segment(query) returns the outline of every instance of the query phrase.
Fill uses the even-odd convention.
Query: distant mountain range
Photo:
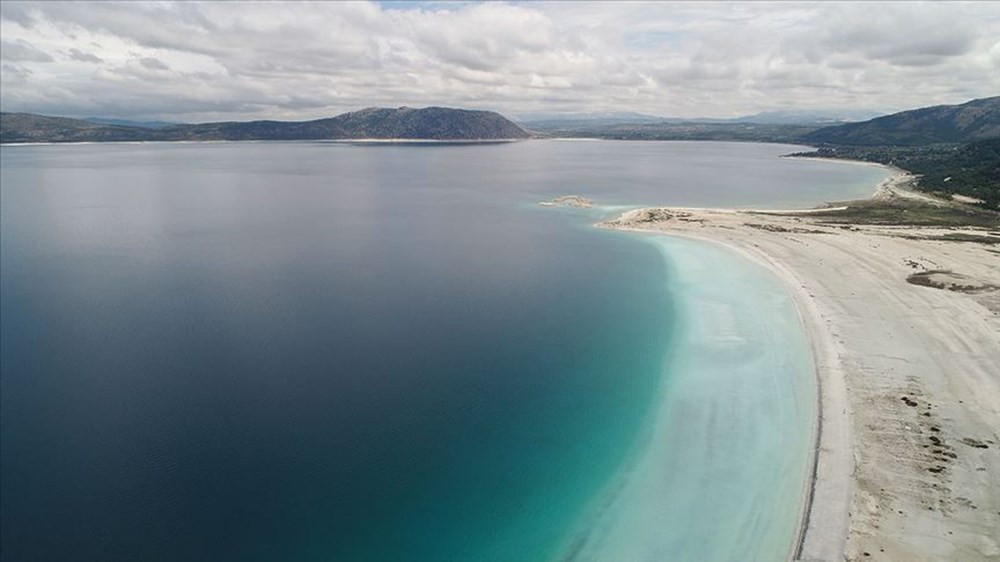
[[[709,119],[678,121],[633,113],[583,115],[580,119],[565,116],[544,121],[525,122],[526,126],[545,135],[636,140],[729,140],[800,143],[822,146],[922,146],[938,144],[958,144],[1000,136],[1000,97],[990,97],[956,105],[945,105],[912,110],[863,121],[822,127],[815,119],[832,119],[834,114],[798,111],[769,112],[730,120]],[[457,140],[468,141],[522,139],[534,134],[495,112],[433,107],[417,109],[401,108],[371,108],[318,120],[294,122],[264,120],[260,121],[192,124],[143,123],[101,119],[82,120],[22,113],[0,113],[0,142],[170,141],[225,140],[305,140],[398,139]],[[836,115],[846,118],[860,114],[842,112]]]
[[[194,141],[217,140],[329,140],[374,139],[453,140],[467,141],[524,139],[532,135],[498,113],[438,107],[416,108],[370,108],[325,119],[297,122],[271,121],[230,122],[164,126],[158,128],[95,123],[91,121],[22,113],[0,113],[0,142],[92,142],[115,141]]]
[[[155,121],[138,121],[121,119],[94,117],[87,117],[82,120],[99,125],[110,125],[158,129],[183,124],[177,122]]]
[[[766,113],[732,119],[696,119],[680,120],[668,119],[652,120],[647,116],[602,117],[576,120],[567,118],[525,123],[527,127],[551,136],[632,140],[725,140],[812,144],[822,146],[922,146],[936,144],[958,144],[1000,136],[1000,96],[970,101],[960,105],[928,107],[862,121],[829,125],[831,119],[848,119],[862,116],[865,112],[844,112],[836,113],[792,110]]]
[[[943,105],[906,111],[862,122],[826,127],[804,135],[801,139],[807,143],[852,146],[916,146],[941,143],[960,143],[1000,137],[1000,96],[974,100],[958,105]]]
[[[881,114],[866,110],[821,110],[791,110],[769,111],[733,118],[694,118],[666,117],[630,112],[559,114],[538,114],[519,120],[529,129],[545,132],[589,129],[605,126],[609,127],[627,125],[682,125],[699,124],[714,125],[743,124],[814,126],[821,126],[866,120]]]
[[[794,110],[763,111],[756,114],[732,119],[733,122],[781,125],[819,125],[819,126],[840,124],[868,120],[882,115],[881,113],[868,110]]]

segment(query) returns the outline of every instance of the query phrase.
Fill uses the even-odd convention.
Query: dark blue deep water
[[[639,237],[590,228],[601,212],[539,209],[536,201],[575,192],[608,204],[791,205],[866,194],[884,172],[870,168],[776,159],[795,147],[715,143],[638,143],[531,141],[504,145],[367,146],[327,143],[157,144],[3,147],[0,179],[2,378],[2,556],[4,560],[406,561],[543,560],[556,556],[591,499],[621,467],[653,402],[673,329],[667,270],[659,249]]]

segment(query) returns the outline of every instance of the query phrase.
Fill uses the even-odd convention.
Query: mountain
[[[99,125],[112,125],[130,127],[136,127],[154,129],[163,128],[179,124],[175,122],[155,121],[138,121],[121,119],[94,117],[87,117],[82,120]]]
[[[0,142],[41,142],[130,141],[143,140],[150,133],[147,129],[109,125],[101,125],[82,120],[22,113],[0,113]]]
[[[575,138],[597,138],[621,140],[702,140],[795,143],[804,135],[817,129],[815,125],[796,125],[745,123],[726,121],[690,121],[682,122],[661,121],[653,123],[617,123],[613,124],[572,122],[561,126],[557,124],[549,128],[532,127],[533,130],[540,131],[549,136]]]
[[[528,138],[531,134],[498,113],[435,107],[417,109],[402,107],[397,109],[371,108],[339,115],[331,118],[299,122],[265,121],[208,123],[188,125],[174,125],[158,129],[115,125],[100,125],[82,120],[17,113],[0,113],[0,142],[168,141],[215,140],[321,140],[388,139],[455,140],[507,140]]]
[[[666,117],[631,111],[612,111],[608,112],[535,112],[518,114],[515,119],[519,122],[558,121],[610,120],[617,122],[652,122],[663,121]]]
[[[869,119],[879,114],[866,110],[783,110],[765,112],[734,118],[697,118],[661,117],[636,113],[576,114],[554,115],[521,120],[528,129],[562,135],[585,133],[601,136],[614,137],[624,129],[651,128],[661,129],[665,137],[673,138],[676,132],[700,127],[721,133],[721,138],[727,138],[723,131],[733,131],[733,139],[744,139],[746,125],[761,125],[777,127],[795,127],[798,132],[809,132],[823,126]],[[679,132],[675,138],[690,138],[686,132]],[[787,137],[783,130],[781,138]]]
[[[1000,96],[974,100],[958,105],[943,105],[906,111],[857,123],[826,127],[804,135],[801,140],[809,143],[853,146],[915,146],[939,143],[960,143],[991,138],[1000,137]]]
[[[784,125],[831,125],[868,120],[881,114],[867,110],[778,110],[776,111],[767,111],[734,119],[733,122]]]
[[[538,113],[520,117],[517,121],[532,130],[545,131],[558,130],[627,124],[652,123],[671,121],[671,119],[663,117],[633,112],[606,112],[604,113],[554,113],[550,114]]]

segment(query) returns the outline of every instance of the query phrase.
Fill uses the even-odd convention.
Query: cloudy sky
[[[25,111],[68,116],[98,116],[185,121],[258,118],[301,119],[322,117],[367,106],[442,105],[498,110],[517,117],[554,113],[632,111],[659,115],[728,117],[775,109],[864,108],[886,112],[1000,94],[1000,3],[807,3],[445,2],[320,3],[156,2],[4,2],[0,3],[0,104],[4,111]]]

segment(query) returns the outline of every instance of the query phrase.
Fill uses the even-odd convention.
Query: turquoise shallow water
[[[608,204],[795,206],[868,194],[885,173],[874,168],[776,158],[799,147],[726,143],[532,142],[484,146],[358,146],[325,143],[165,144],[3,147],[0,151],[0,472],[0,558],[15,560],[197,560],[506,561],[671,559],[726,560],[747,551],[764,560],[788,547],[804,464],[811,378],[789,300],[767,272],[724,250],[691,241],[601,231],[591,226],[602,213],[541,209],[534,202],[574,192]]]
[[[570,558],[578,560],[782,560],[788,557],[798,520],[809,463],[816,399],[811,356],[794,304],[778,279],[763,267],[730,249],[706,242],[659,235],[648,239],[661,250],[670,270],[670,292],[675,307],[675,333],[654,408],[643,429],[637,449],[582,525]]]

